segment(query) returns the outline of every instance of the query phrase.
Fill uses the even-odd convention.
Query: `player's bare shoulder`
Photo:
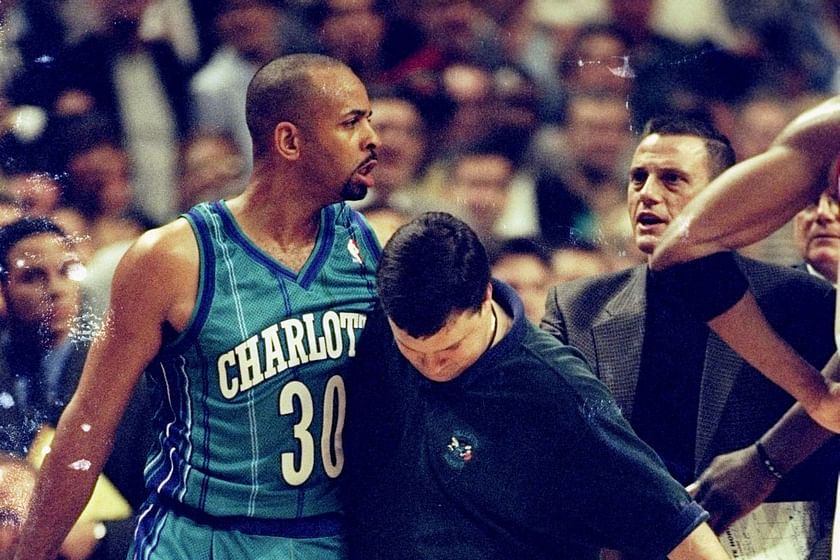
[[[112,293],[115,298],[140,298],[143,303],[159,310],[163,318],[177,329],[185,325],[190,317],[197,293],[198,281],[199,253],[196,239],[188,222],[184,219],[177,219],[167,224],[145,232],[131,246],[117,267],[113,282]]]

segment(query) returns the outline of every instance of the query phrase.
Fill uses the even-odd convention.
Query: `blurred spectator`
[[[626,38],[628,49],[622,64],[617,70],[618,74],[633,79],[629,99],[634,130],[639,130],[648,119],[658,115],[694,110],[696,88],[705,87],[714,92],[713,86],[722,81],[728,85],[735,80],[719,68],[717,75],[705,72],[706,61],[710,60],[708,52],[723,52],[713,47],[705,51],[702,45],[686,45],[665,36],[654,27],[654,0],[608,0],[609,22]]]
[[[65,203],[79,211],[86,221],[86,228],[92,239],[94,250],[116,241],[135,238],[143,231],[153,226],[151,221],[133,207],[131,193],[129,160],[124,150],[113,141],[101,139],[89,145],[83,145],[68,157],[66,165],[66,184],[64,194]]]
[[[76,387],[88,348],[98,326],[92,322],[95,318],[84,312],[80,284],[84,269],[63,232],[53,221],[42,218],[24,218],[0,229],[0,287],[8,307],[8,317],[0,334],[0,398],[4,399],[0,412],[0,449],[23,456],[28,452],[38,430],[45,424],[54,426]],[[151,444],[146,389],[141,385],[130,404],[128,413],[117,434],[113,453],[104,471],[125,499],[136,509],[142,501],[144,452]],[[73,549],[68,558],[125,559],[134,521],[126,519],[107,524],[105,537],[95,535],[92,521],[71,534]],[[90,555],[95,546],[95,556]]]
[[[792,98],[772,93],[755,93],[735,106],[733,146],[740,161],[765,151],[777,135],[798,111],[798,103],[792,103]],[[792,220],[772,234],[758,242],[743,248],[742,253],[753,258],[784,265],[793,265],[800,261],[800,255],[794,240],[795,234]]]
[[[107,28],[87,36],[78,44],[66,50],[57,62],[52,78],[55,102],[53,107],[58,114],[87,114],[93,111],[106,116],[116,124],[132,166],[132,182],[136,187],[135,196],[138,206],[153,219],[160,220],[170,217],[174,211],[178,136],[186,132],[189,122],[189,97],[187,93],[187,83],[190,73],[179,60],[168,42],[145,42],[139,34],[140,20],[151,0],[95,0]]]
[[[565,89],[572,92],[609,93],[625,97],[629,94],[636,74],[630,64],[630,40],[618,27],[607,24],[590,24],[580,28],[574,35],[572,41],[564,51],[564,57],[559,64],[559,73]]]
[[[376,10],[374,0],[324,0],[319,18],[318,33],[319,42],[324,53],[340,60],[349,66],[369,88],[374,86],[382,79],[385,60],[383,37],[384,38],[386,23],[384,16]]]
[[[732,143],[739,161],[749,158],[766,150],[778,134],[791,119],[794,115],[790,99],[777,94],[769,93],[764,94],[756,93],[734,106],[735,110],[735,125],[733,130]]]
[[[244,188],[247,177],[246,158],[232,138],[224,133],[200,132],[192,135],[182,142],[179,163],[180,176],[179,185],[179,211],[185,211],[199,202],[222,199],[238,193]]]
[[[578,237],[592,242],[596,239],[603,222],[618,207],[624,208],[624,194],[622,187],[633,139],[629,126],[629,116],[624,98],[606,94],[578,93],[570,97],[565,128],[552,138],[546,135],[536,157],[542,171],[537,182],[537,198],[541,233],[551,244],[562,245],[568,241],[568,231],[574,231]]]
[[[390,44],[404,45],[411,41],[410,49],[400,48],[406,54],[398,60],[392,60],[381,84],[402,88],[415,101],[434,135],[445,123],[450,121],[455,105],[462,97],[461,85],[468,86],[470,94],[475,93],[476,81],[485,92],[488,79],[478,75],[478,71],[490,72],[504,63],[500,41],[499,28],[480,3],[470,0],[422,0],[418,2],[397,2],[384,40],[386,52]],[[454,66],[458,71],[454,77],[444,77],[445,70]],[[404,36],[401,40],[394,36],[397,32]],[[459,70],[463,68],[469,69],[469,75]],[[458,91],[451,89],[454,82]]]
[[[13,199],[22,213],[33,216],[49,216],[57,209],[61,196],[61,188],[59,182],[49,173],[45,171],[30,171],[7,176],[5,190]]]
[[[506,154],[491,148],[477,147],[454,156],[450,166],[446,183],[447,189],[443,194],[444,198],[440,202],[447,211],[460,216],[474,229],[488,249],[492,251],[502,239],[512,237],[501,228],[500,219],[509,202],[511,186],[515,171],[514,163]]]
[[[0,227],[4,226],[22,217],[22,213],[18,204],[15,198],[4,190],[0,192]]]
[[[60,0],[4,0],[0,5],[0,29],[2,36],[0,43],[0,97],[8,96],[14,104],[22,103],[25,96],[27,103],[40,104],[46,98],[40,97],[42,91],[27,91],[27,86],[40,84],[46,70],[50,68],[64,45],[65,34],[64,27],[56,9]]]
[[[795,241],[803,262],[801,264],[808,272],[823,278],[836,285],[838,277],[838,264],[840,264],[840,203],[838,199],[838,187],[836,183],[825,190],[817,201],[807,206],[796,215],[793,221]]]
[[[439,71],[444,67],[454,62],[473,63],[492,68],[502,62],[502,51],[499,41],[498,25],[485,9],[484,4],[470,0],[420,0],[411,3],[410,16],[423,34],[424,42],[419,50],[403,62],[402,68],[410,78],[415,71]]]
[[[0,228],[1,228],[20,219],[23,215],[19,207],[14,198],[4,192],[0,192]],[[5,322],[7,315],[7,309],[5,301],[0,292],[0,326]]]
[[[203,58],[203,51],[202,47],[206,48],[206,44],[202,45],[202,40],[206,40],[206,36],[199,34],[198,21],[194,10],[201,3],[188,0],[152,0],[141,19],[139,35],[146,41],[164,41],[169,43],[180,61],[186,65],[196,64]],[[215,3],[205,0],[206,5]]]
[[[584,277],[606,273],[614,270],[608,255],[594,245],[583,243],[555,248],[551,253],[551,262],[552,278],[551,285]]]
[[[796,96],[810,91],[829,92],[837,62],[824,38],[820,34],[819,23],[831,18],[824,18],[820,0],[723,0],[730,21],[740,35],[740,54],[748,61],[749,77],[754,87],[768,87],[785,96]],[[825,2],[829,11],[835,2]]]
[[[372,117],[371,121],[381,140],[381,147],[377,149],[378,163],[375,174],[376,181],[374,187],[368,191],[366,198],[353,205],[359,208],[371,208],[383,206],[390,206],[410,213],[414,207],[423,206],[423,202],[416,200],[423,195],[419,191],[419,183],[427,161],[427,130],[425,121],[416,107],[410,100],[401,97],[385,95],[371,98]]]
[[[78,282],[84,270],[60,229],[51,221],[41,218],[25,218],[0,229],[0,286],[8,308],[8,318],[0,342],[0,371],[3,375],[1,386],[10,400],[3,408],[0,437],[0,449],[21,454],[26,453],[40,425],[45,422],[54,424],[75,387],[74,375],[78,375],[85,355],[74,346],[72,334],[83,325],[76,323],[81,313],[81,293]]]
[[[194,108],[193,128],[200,131],[209,131],[226,133],[234,138],[241,153],[245,154],[250,170],[251,160],[251,142],[245,119],[245,98],[247,86],[258,68],[284,51],[283,35],[285,15],[277,3],[270,0],[222,0],[219,12],[213,22],[221,43],[210,59],[193,77],[189,85]]]
[[[491,256],[491,272],[492,276],[508,284],[515,290],[522,300],[526,317],[534,324],[538,324],[545,312],[545,302],[552,279],[551,259],[545,247],[538,241],[527,238],[515,238],[505,241]]]
[[[412,215],[398,209],[386,206],[380,206],[362,210],[365,217],[376,234],[381,245],[384,246],[397,229],[412,219]]]
[[[0,175],[22,173],[37,168],[42,168],[48,165],[49,159],[43,148],[39,144],[47,124],[47,113],[41,108],[30,105],[14,105],[0,93]]]

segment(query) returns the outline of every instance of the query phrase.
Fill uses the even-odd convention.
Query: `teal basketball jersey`
[[[184,215],[195,233],[200,253],[200,278],[196,305],[187,328],[163,348],[146,372],[162,406],[154,413],[159,435],[146,467],[146,484],[152,494],[213,516],[243,516],[257,518],[299,518],[340,511],[337,482],[343,468],[342,430],[345,412],[344,375],[375,299],[375,269],[381,251],[374,234],[362,216],[342,202],[322,209],[318,237],[309,259],[296,274],[261,250],[241,230],[224,202],[202,203]]]

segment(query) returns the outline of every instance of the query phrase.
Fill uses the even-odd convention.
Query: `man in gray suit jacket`
[[[703,323],[675,303],[645,264],[623,271],[560,284],[550,291],[542,327],[583,352],[596,374],[610,388],[622,410],[640,436],[659,453],[674,477],[688,486],[717,455],[753,445],[794,404],[791,398],[737,355]],[[734,163],[734,154],[727,138],[705,124],[683,119],[656,119],[647,124],[632,161],[628,184],[628,205],[635,241],[641,252],[651,255],[667,225],[677,216],[685,205],[717,175]],[[763,311],[786,340],[819,369],[833,353],[833,328],[834,292],[829,284],[801,272],[736,256],[738,266],[744,271]],[[837,448],[837,438],[791,472],[775,471],[770,452],[788,443],[780,436],[753,448],[755,480],[743,482],[760,486],[766,480],[775,500],[831,500],[836,479],[826,465]],[[812,422],[806,432],[796,434],[819,448],[831,435]],[[727,517],[701,501],[714,517]]]

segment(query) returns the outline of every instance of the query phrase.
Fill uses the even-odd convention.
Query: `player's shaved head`
[[[277,58],[260,68],[249,83],[246,100],[246,122],[252,138],[254,155],[263,155],[269,147],[276,125],[281,122],[290,122],[299,125],[308,118],[312,105],[322,93],[317,82],[313,77],[318,71],[330,69],[342,69],[353,73],[344,63],[326,56],[314,54],[296,54]]]

